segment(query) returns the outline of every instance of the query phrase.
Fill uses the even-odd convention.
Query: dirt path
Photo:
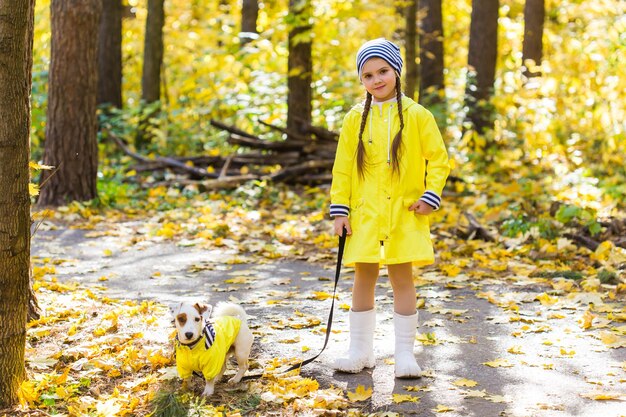
[[[438,415],[437,408],[446,416],[494,417],[499,416],[563,416],[616,417],[626,415],[626,403],[618,400],[596,400],[585,397],[607,392],[626,400],[626,348],[608,349],[601,339],[581,328],[580,320],[594,298],[577,299],[549,306],[533,301],[547,289],[532,284],[513,286],[494,280],[475,283],[461,280],[451,286],[429,271],[426,283],[417,289],[425,304],[420,310],[421,338],[425,344],[419,348],[419,361],[427,376],[416,380],[397,380],[393,378],[393,338],[391,289],[386,277],[382,277],[377,288],[378,323],[375,341],[377,364],[374,369],[354,375],[334,373],[327,364],[347,346],[347,310],[337,308],[330,345],[319,360],[302,370],[302,374],[318,380],[322,387],[337,386],[353,392],[359,385],[373,388],[373,394],[363,408],[372,412],[395,412],[401,415],[427,416]],[[182,300],[239,300],[253,317],[252,322],[257,334],[254,355],[261,366],[272,358],[310,357],[321,348],[330,301],[314,291],[332,292],[333,260],[312,264],[303,260],[273,261],[243,256],[228,250],[203,250],[189,242],[177,245],[173,243],[144,241],[134,244],[122,233],[108,234],[61,228],[38,232],[33,241],[33,256],[65,260],[56,267],[59,279],[106,287],[110,298],[157,300],[166,304]],[[508,311],[476,295],[491,291],[504,299],[508,296],[522,306],[519,311]],[[339,305],[350,303],[351,271],[345,271],[340,284]],[[409,394],[420,397],[420,402],[393,402],[393,394]],[[459,386],[463,379],[477,382],[473,387]],[[498,367],[484,365],[495,360]]]

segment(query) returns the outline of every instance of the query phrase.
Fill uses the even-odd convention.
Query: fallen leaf
[[[476,381],[463,378],[455,381],[451,384],[461,387],[475,387],[479,383]]]
[[[368,399],[372,396],[372,392],[373,392],[372,388],[370,387],[366,389],[363,385],[358,385],[355,391],[353,392],[348,392],[347,395],[350,401],[356,402],[360,401],[364,401]]]

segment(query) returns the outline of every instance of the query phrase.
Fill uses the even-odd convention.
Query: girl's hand
[[[335,232],[338,236],[342,236],[343,232],[343,228],[345,227],[347,231],[347,235],[351,235],[352,234],[350,224],[348,217],[344,216],[338,216],[334,218],[334,228]]]
[[[416,215],[427,215],[431,214],[434,210],[433,207],[421,200],[418,200],[418,201],[414,203],[409,207],[409,211],[413,211]]]

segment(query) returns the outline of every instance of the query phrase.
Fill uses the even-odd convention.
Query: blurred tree
[[[532,65],[540,65],[542,60],[542,55],[543,45],[542,41],[545,15],[545,9],[544,0],[526,0],[524,10],[524,27],[523,50],[524,76],[529,77],[541,76],[541,72],[532,69]],[[532,60],[531,68],[528,67],[528,60]]]
[[[148,0],[148,11],[145,29],[143,64],[141,84],[142,88],[142,96],[141,98],[143,105],[147,105],[147,109],[143,111],[140,117],[136,140],[137,147],[142,148],[152,141],[151,124],[151,119],[159,113],[159,106],[149,106],[151,104],[159,102],[161,97],[161,74],[163,62],[164,47],[163,40],[163,29],[165,21],[164,6],[164,0]]]
[[[443,36],[442,7],[441,0],[419,0],[420,15],[424,16],[420,19],[419,44],[420,55],[419,96],[419,102],[425,106],[430,106],[441,102],[443,97],[444,83],[444,53]]]
[[[146,103],[152,103],[160,100],[161,92],[161,72],[163,60],[163,28],[165,19],[164,10],[164,0],[148,0],[148,13],[146,21],[144,44],[144,55],[142,77],[142,100]]]
[[[257,22],[259,10],[258,0],[242,0],[241,25],[241,29],[240,38],[242,46],[249,42],[253,39],[254,34],[258,34],[257,26]]]
[[[17,403],[19,387],[26,376],[24,362],[29,294],[30,260],[30,221],[29,170],[30,96],[32,83],[34,0],[0,0],[0,87],[0,408],[9,407]]]
[[[405,31],[404,35],[405,55],[405,65],[406,69],[404,87],[404,93],[411,98],[415,98],[415,92],[418,79],[418,66],[416,60],[417,34],[417,0],[407,0],[404,14],[405,16]]]
[[[497,53],[499,0],[472,0],[472,5],[468,59],[468,71],[465,100],[465,105],[468,109],[467,118],[477,133],[482,134],[493,127],[493,112],[490,100],[493,94]]]
[[[56,167],[55,171],[44,171],[41,177],[41,192],[38,204],[44,206],[59,206],[75,200],[81,201],[93,199],[98,195],[96,186],[98,163],[96,100],[97,96],[97,37],[103,0],[51,0],[51,25],[52,31],[47,120],[44,159],[44,164]]]
[[[312,8],[310,0],[289,0],[289,14],[287,18],[289,24],[288,47],[289,51],[288,62],[288,94],[287,103],[288,107],[287,124],[288,130],[300,133],[305,132],[306,126],[311,123],[312,115],[312,89],[311,85],[312,79]]]
[[[98,88],[97,101],[98,105],[107,103],[118,108],[122,107],[122,17],[123,11],[122,0],[102,0],[103,8],[99,31],[98,60]]]

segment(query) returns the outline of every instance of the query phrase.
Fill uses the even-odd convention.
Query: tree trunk
[[[51,24],[52,33],[48,104],[44,163],[56,167],[54,171],[45,171],[42,175],[40,198],[38,204],[44,206],[59,206],[75,200],[82,201],[93,199],[97,196],[96,184],[98,161],[96,100],[97,94],[97,36],[102,4],[102,0],[53,0],[51,6]]]
[[[24,364],[27,312],[29,299],[30,243],[29,149],[31,76],[32,72],[32,44],[34,0],[0,0],[0,408],[13,406],[18,402],[17,392],[26,375]]]
[[[257,22],[259,10],[258,0],[243,0],[242,3],[241,26],[240,41],[242,46],[249,42],[256,37],[253,35],[258,33],[257,28]]]
[[[405,75],[404,92],[409,98],[414,98],[418,77],[418,68],[416,60],[417,26],[417,0],[409,0],[405,10],[405,62],[406,70]]]
[[[103,8],[99,31],[98,62],[98,90],[97,101],[98,105],[107,103],[117,108],[122,107],[122,16],[123,9],[121,0],[102,0]]]
[[[540,71],[532,71],[532,65],[541,65],[543,45],[542,43],[545,13],[545,9],[544,0],[526,0],[524,11],[524,24],[523,54],[524,74],[528,78],[542,75]],[[532,64],[527,63],[528,60],[533,60]]]
[[[163,29],[165,17],[164,14],[164,0],[148,0],[148,13],[146,23],[144,45],[144,55],[142,79],[142,98],[145,103],[151,103],[160,100],[161,70],[163,59]]]
[[[312,9],[310,0],[289,0],[289,17],[290,27],[288,39],[289,54],[288,59],[288,104],[287,129],[300,133],[305,133],[304,125],[310,124],[312,117],[312,90],[311,86],[312,78]]]
[[[140,116],[136,139],[136,146],[141,149],[151,142],[153,137],[151,124],[151,119],[155,118],[160,112],[160,106],[156,102],[160,101],[161,95],[161,73],[163,62],[163,53],[164,49],[163,38],[163,28],[165,19],[164,10],[164,0],[148,0],[148,13],[146,23],[144,45],[144,56],[142,78],[142,102],[143,106],[155,103],[156,107],[153,106],[151,110],[144,108]]]
[[[499,0],[472,0],[472,6],[468,63],[469,67],[465,99],[468,110],[467,118],[480,135],[493,128],[493,113],[490,102],[493,92],[497,54],[497,47]]]
[[[441,0],[419,0],[419,7],[425,14],[420,23],[420,34],[419,38],[420,50],[420,68],[419,103],[429,107],[442,101],[444,94],[444,53],[443,36],[442,7]]]

